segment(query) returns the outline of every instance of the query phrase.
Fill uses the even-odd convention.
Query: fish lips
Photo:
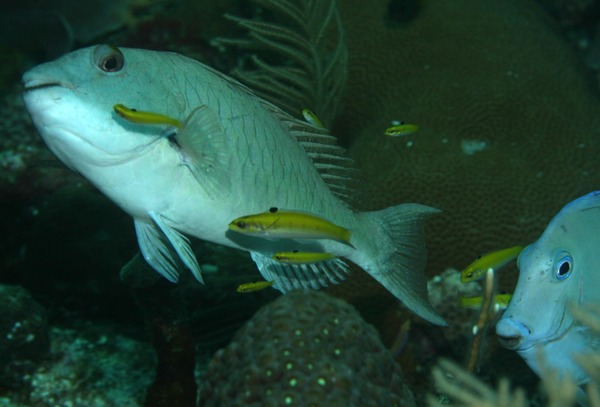
[[[524,324],[512,318],[501,318],[496,325],[496,332],[502,346],[511,350],[517,350],[526,342],[532,331]]]
[[[47,82],[39,80],[31,80],[23,83],[24,90],[23,90],[25,93],[40,89],[48,88],[53,87],[65,87],[59,82]]]

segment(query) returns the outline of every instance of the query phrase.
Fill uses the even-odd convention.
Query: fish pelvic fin
[[[363,214],[378,231],[380,237],[374,240],[372,235],[366,238],[377,242],[369,244],[369,254],[375,253],[372,258],[365,261],[366,265],[359,263],[363,268],[406,306],[418,315],[436,325],[446,326],[447,324],[429,302],[427,290],[427,283],[424,273],[426,258],[426,251],[424,229],[425,220],[431,216],[442,211],[423,205],[410,203],[391,207],[375,212],[368,212]]]
[[[179,260],[188,268],[199,282],[203,283],[200,267],[186,237],[168,225],[160,215],[150,210],[148,214],[153,223],[149,223],[136,219],[134,222],[139,246],[145,260],[159,273],[172,282],[177,282],[179,278],[179,274],[178,270]]]

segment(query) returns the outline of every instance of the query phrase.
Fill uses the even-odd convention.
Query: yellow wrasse
[[[239,285],[237,289],[235,290],[239,293],[244,293],[258,291],[264,289],[273,285],[275,281],[257,281],[259,282],[255,282],[243,284]]]
[[[483,296],[469,297],[462,297],[462,295],[459,299],[459,305],[464,308],[477,309],[481,307],[483,300]],[[493,303],[495,307],[498,307],[498,309],[506,309],[513,295],[506,293],[502,294],[498,294],[494,296]]]
[[[510,248],[499,250],[478,256],[476,260],[464,269],[461,273],[460,279],[462,283],[478,280],[484,276],[486,270],[490,268],[497,270],[504,266],[513,260],[517,258],[524,248],[523,246],[515,246]]]
[[[122,104],[117,104],[113,106],[114,111],[121,117],[130,122],[138,124],[165,124],[177,127],[181,127],[182,123],[178,120],[167,116],[156,113],[136,110],[127,107]]]
[[[306,108],[302,110],[302,112],[303,118],[309,123],[319,127],[324,128],[324,126],[320,120],[315,113],[311,110],[307,108]]]
[[[328,253],[316,252],[305,252],[294,251],[290,252],[281,252],[275,253],[271,258],[279,262],[293,264],[306,264],[317,263],[323,261],[335,259],[336,257]]]
[[[384,131],[385,136],[396,137],[403,136],[412,134],[418,131],[419,127],[418,125],[411,124],[400,122],[400,124],[389,127]]]
[[[334,224],[327,220],[311,214],[300,212],[279,210],[276,208],[272,208],[267,212],[250,215],[238,218],[232,221],[229,225],[229,229],[239,233],[263,237],[289,239],[331,239],[352,246],[350,242],[351,234],[349,230]]]

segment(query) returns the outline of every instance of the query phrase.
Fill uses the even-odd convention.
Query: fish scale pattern
[[[199,405],[208,407],[230,405],[265,406],[415,406],[412,394],[403,381],[400,369],[382,344],[375,329],[364,321],[353,307],[322,292],[298,290],[283,296],[264,307],[239,331],[227,347],[217,352],[210,363],[201,385]]]

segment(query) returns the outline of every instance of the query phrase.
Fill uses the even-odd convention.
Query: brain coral
[[[399,367],[381,343],[375,329],[363,321],[354,308],[343,301],[315,291],[294,291],[277,299],[260,310],[236,335],[227,347],[217,352],[210,364],[201,385],[199,406],[243,405],[247,407],[262,406],[415,406],[412,394],[404,384]]]
[[[596,88],[572,49],[552,26],[540,6],[530,0],[484,1],[458,0],[431,0],[419,2],[413,19],[395,25],[388,15],[388,1],[341,0],[339,4],[347,31],[349,50],[349,75],[345,111],[337,121],[333,132],[348,146],[350,154],[365,172],[367,199],[372,208],[410,201],[431,205],[445,212],[428,222],[429,274],[438,274],[447,267],[465,267],[477,254],[519,243],[529,243],[537,238],[553,215],[568,202],[600,186],[600,103]],[[382,133],[394,118],[421,125],[420,131],[409,138],[388,138]]]

